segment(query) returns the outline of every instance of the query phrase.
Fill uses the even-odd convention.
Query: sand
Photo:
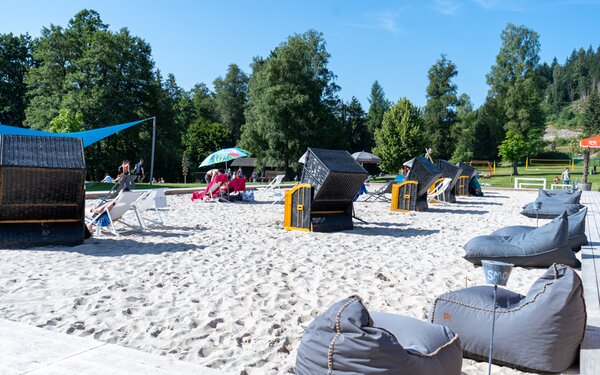
[[[459,204],[432,207],[427,213],[392,213],[386,203],[358,202],[355,213],[369,224],[355,223],[355,230],[336,233],[304,233],[283,230],[283,204],[272,205],[268,194],[257,191],[255,203],[191,203],[189,194],[168,197],[171,210],[164,213],[165,227],[155,225],[143,233],[123,225],[117,226],[123,235],[117,238],[109,234],[88,240],[82,246],[0,251],[0,317],[77,336],[91,336],[95,339],[189,361],[240,374],[270,374],[293,373],[297,349],[303,332],[314,317],[340,299],[355,294],[361,295],[368,309],[398,313],[426,320],[435,296],[445,292],[483,283],[483,271],[462,259],[464,243],[474,236],[484,234],[506,225],[535,225],[535,221],[519,214],[519,207],[535,198],[536,192],[489,191],[485,198],[461,197]],[[514,268],[509,284],[510,289],[524,294],[545,269]],[[464,374],[481,374],[487,370],[487,364],[464,360]],[[521,372],[495,366],[494,374],[517,374]],[[129,223],[135,223],[134,215],[125,217]]]

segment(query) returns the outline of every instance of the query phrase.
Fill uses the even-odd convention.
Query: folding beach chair
[[[192,194],[192,201],[198,200],[206,202],[217,202],[217,203],[222,201],[227,202],[228,200],[220,196],[222,191],[226,191],[226,187],[229,183],[225,180],[221,181],[215,181],[211,182],[203,192],[197,191]]]
[[[273,200],[272,205],[273,205],[283,200],[284,196],[281,190],[281,184],[286,175],[277,175],[266,187],[260,187],[256,190],[262,190],[260,191],[268,192],[273,194],[275,199]]]
[[[367,196],[365,200],[365,202],[370,200],[374,201],[391,202],[391,199],[386,196],[386,194],[391,194],[392,192],[392,185],[393,185],[395,181],[391,180],[375,191],[373,192],[366,192]]]
[[[145,221],[149,221],[163,225],[164,223],[163,219],[157,206],[158,190],[150,190],[147,194],[139,199],[133,204],[132,208],[135,213],[139,223],[142,230],[146,230],[147,228]],[[149,216],[143,214],[152,210],[155,211],[156,215],[158,219],[154,220],[147,217]]]
[[[137,201],[144,197],[149,192],[143,191],[138,191],[134,192],[130,191],[123,191],[113,200],[106,203],[100,211],[95,213],[92,217],[86,217],[86,222],[94,226],[96,235],[100,235],[103,227],[107,227],[110,232],[116,236],[120,236],[114,226],[114,222],[122,219],[123,215],[131,209]]]
[[[445,204],[447,203],[445,199],[445,193],[453,179],[448,178],[444,178],[441,182],[437,184],[431,192],[427,194],[427,203],[440,203]]]
[[[275,189],[279,189],[282,182],[285,177],[285,175],[277,175],[268,185],[263,187],[259,187],[258,190],[265,190],[272,191]]]
[[[98,207],[102,205],[108,201],[114,199],[124,190],[133,190],[135,187],[135,183],[136,175],[124,175],[120,177],[118,182],[114,184],[110,191],[106,195],[98,198],[102,201],[96,206]]]

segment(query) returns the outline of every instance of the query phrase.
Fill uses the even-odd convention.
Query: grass
[[[481,178],[479,183],[488,183],[493,187],[503,187],[510,188],[514,187],[514,177],[531,178],[546,178],[547,182],[547,188],[549,189],[553,179],[560,176],[564,170],[564,166],[559,167],[557,166],[546,167],[548,166],[530,167],[526,170],[524,166],[518,168],[519,176],[512,176],[512,167],[497,167],[496,172],[491,178]],[[575,169],[571,171],[571,181],[581,182],[583,169],[582,164],[575,163]],[[588,182],[592,182],[592,188],[596,189],[600,187],[600,174],[593,175],[589,174],[588,177]]]

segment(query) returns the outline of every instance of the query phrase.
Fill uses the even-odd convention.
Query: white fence
[[[570,189],[571,187],[571,185],[563,184],[551,184],[551,190],[558,189]]]
[[[527,186],[532,187],[540,187],[544,189],[546,189],[547,181],[545,178],[515,178],[514,187],[516,189],[521,189]]]

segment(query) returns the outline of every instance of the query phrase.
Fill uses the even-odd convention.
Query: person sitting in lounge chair
[[[201,192],[197,191],[192,194],[192,201],[195,201],[196,199],[203,200],[212,200],[219,197],[220,191],[226,189],[228,182],[228,178],[223,169],[219,169],[216,175],[213,176],[211,181],[208,185],[205,190]]]

